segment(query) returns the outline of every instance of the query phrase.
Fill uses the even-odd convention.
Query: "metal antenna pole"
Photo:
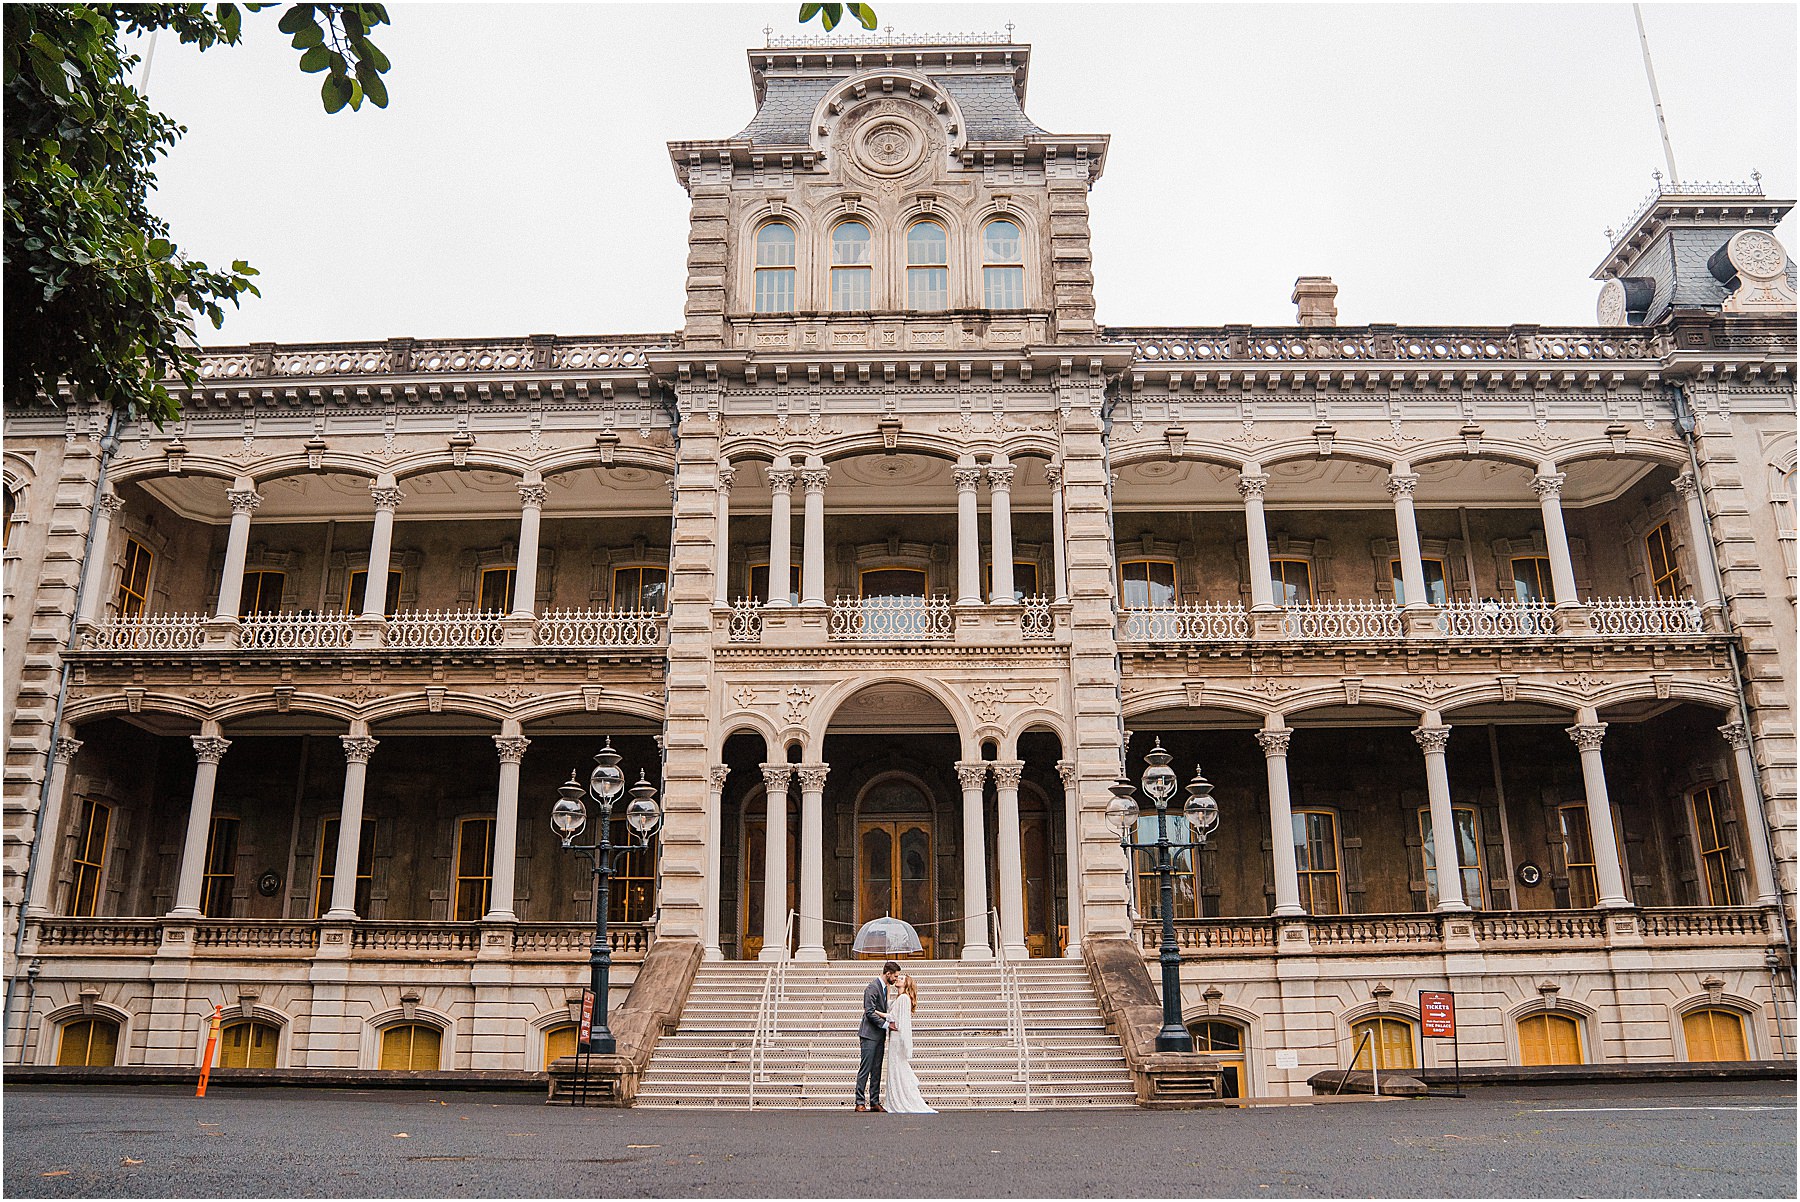
[[[141,71],[136,87],[137,92],[141,95],[147,96],[147,84],[151,69],[156,45],[158,30],[151,30],[148,36],[147,46]]]
[[[1655,77],[1647,38],[1639,4],[1633,3],[1632,9],[1637,28],[1652,100],[1667,164],[1671,186],[1679,185],[1679,180],[1671,142]]]

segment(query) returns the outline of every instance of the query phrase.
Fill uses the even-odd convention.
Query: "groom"
[[[880,1103],[881,1081],[887,1029],[887,991],[901,973],[898,963],[890,960],[885,963],[881,975],[869,983],[864,992],[861,1022],[859,1028],[860,1062],[855,1091],[856,1112],[885,1113]]]

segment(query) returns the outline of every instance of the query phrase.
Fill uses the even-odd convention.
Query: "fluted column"
[[[1425,589],[1421,550],[1414,503],[1414,491],[1419,478],[1417,474],[1397,469],[1388,478],[1387,489],[1394,506],[1405,607],[1413,610],[1431,603]]]
[[[1057,772],[1064,789],[1065,854],[1067,907],[1066,912],[1066,939],[1063,952],[1065,958],[1080,959],[1083,933],[1082,914],[1082,879],[1080,859],[1081,834],[1078,763],[1070,758],[1057,761]]]
[[[1579,751],[1599,897],[1597,904],[1600,908],[1630,907],[1632,903],[1626,894],[1601,751],[1607,724],[1597,720],[1597,712],[1591,707],[1582,707],[1577,714],[1577,724],[1565,729]]]
[[[990,603],[1013,604],[1015,600],[1013,573],[1013,543],[1010,502],[1010,492],[1016,471],[1004,456],[995,456],[986,473],[990,488],[991,526],[992,584]]]
[[[715,606],[723,607],[730,604],[729,564],[730,560],[730,492],[737,472],[727,461],[721,461],[715,495],[716,516],[715,537]]]
[[[1244,502],[1252,610],[1268,610],[1274,607],[1266,518],[1264,508],[1264,492],[1269,476],[1254,470],[1247,470],[1239,474],[1238,489]]]
[[[513,596],[510,617],[530,618],[535,616],[535,599],[539,558],[541,511],[547,497],[547,487],[542,483],[528,479],[518,487],[522,508],[515,569]]]
[[[1579,605],[1572,561],[1559,495],[1567,474],[1546,471],[1540,468],[1539,474],[1533,477],[1532,486],[1539,499],[1548,556],[1550,560],[1554,601],[1556,608]]]
[[[385,616],[385,605],[392,545],[392,535],[395,511],[404,498],[406,493],[391,482],[385,485],[378,482],[370,487],[370,491],[375,509],[361,617],[378,620]]]
[[[367,765],[379,741],[367,734],[366,725],[354,724],[351,733],[340,737],[345,759],[345,775],[334,861],[332,894],[329,909],[322,917],[328,921],[348,921],[356,918],[355,901],[360,852]],[[514,783],[515,817],[517,780],[515,767]]]
[[[1744,804],[1746,837],[1756,906],[1776,906],[1780,901],[1769,837],[1767,816],[1759,800],[1761,793],[1749,733],[1745,723],[1733,720],[1717,728],[1732,749],[1736,764],[1739,792]]]
[[[87,547],[81,589],[81,603],[76,624],[92,622],[103,609],[105,599],[103,594],[112,560],[110,549],[111,530],[114,518],[124,507],[124,499],[115,492],[105,492],[95,500],[96,515],[92,535]]]
[[[1058,604],[1067,603],[1068,599],[1066,547],[1064,533],[1063,494],[1063,469],[1059,463],[1050,463],[1045,470],[1046,481],[1051,485],[1051,510],[1053,557],[1053,601]]]
[[[1424,753],[1429,807],[1432,823],[1432,842],[1439,898],[1436,910],[1445,912],[1470,910],[1469,905],[1463,895],[1445,751],[1451,728],[1438,724],[1438,714],[1428,712],[1425,716],[1427,724],[1415,729],[1412,734]]]
[[[768,587],[769,595],[764,604],[773,607],[791,607],[791,493],[795,476],[788,456],[777,457],[767,475],[771,491],[771,512],[769,546]]]
[[[824,918],[822,794],[830,766],[821,762],[797,765],[801,788],[800,877],[798,895],[798,942],[796,960],[821,961],[826,959],[823,937]]]
[[[170,918],[198,919],[203,917],[200,907],[205,860],[208,847],[218,766],[231,741],[221,736],[217,723],[203,723],[202,733],[190,738],[198,760],[178,877],[175,906],[169,913]]]
[[[515,880],[517,853],[519,791],[522,760],[531,741],[518,732],[518,723],[509,720],[503,727],[503,733],[493,737],[500,762],[489,911],[483,920],[491,922],[517,921]]]
[[[56,856],[62,841],[62,823],[71,763],[83,745],[81,740],[64,736],[54,741],[50,777],[43,807],[37,817],[35,837],[39,862],[34,876],[26,913],[28,917],[48,917],[50,913],[50,897],[56,878]]]
[[[799,473],[804,493],[803,506],[802,606],[821,607],[825,606],[825,558],[824,493],[830,472],[818,458],[809,456],[806,467]]]
[[[1269,800],[1269,816],[1275,891],[1275,906],[1272,913],[1276,917],[1298,916],[1306,913],[1299,900],[1297,862],[1287,764],[1287,755],[1293,731],[1284,727],[1269,727],[1257,733],[1256,738],[1265,755]]]
[[[721,869],[722,793],[730,772],[728,764],[711,765],[708,770],[709,788],[708,792],[705,909],[703,915],[703,959],[716,961],[723,959],[720,941],[720,905],[722,893]]]
[[[215,618],[235,620],[239,612],[252,515],[263,499],[247,479],[240,479],[239,484],[245,486],[229,490],[226,495],[232,511]]]
[[[999,912],[1004,953],[1008,959],[1026,959],[1030,954],[1025,938],[1022,855],[1022,837],[1019,804],[1019,787],[1024,767],[1023,761],[995,761],[993,767],[997,798],[997,864],[999,879]]]
[[[766,816],[765,829],[764,914],[763,945],[758,957],[762,960],[779,960],[788,958],[786,939],[788,864],[787,859],[787,793],[795,768],[790,764],[778,763],[761,765],[766,788],[765,805]]]
[[[955,765],[963,793],[964,894],[963,900],[964,938],[961,957],[966,960],[986,960],[994,957],[988,938],[989,910],[985,851],[984,786],[990,765],[986,760],[958,761]]]
[[[957,492],[958,512],[958,604],[981,604],[978,489],[982,473],[970,457],[963,456],[952,471]]]
[[[1723,602],[1720,594],[1713,545],[1706,517],[1704,499],[1694,474],[1690,469],[1676,477],[1672,485],[1683,500],[1686,510],[1690,546],[1694,547],[1696,589],[1704,611],[1723,611]]]

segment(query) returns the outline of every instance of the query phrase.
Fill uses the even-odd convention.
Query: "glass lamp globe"
[[[632,799],[626,808],[626,820],[631,829],[639,835],[647,838],[659,828],[662,820],[662,812],[654,797],[655,791],[640,772],[640,781],[630,789]]]
[[[1177,777],[1169,766],[1172,756],[1162,749],[1158,738],[1153,749],[1145,756],[1148,766],[1139,781],[1145,796],[1160,810],[1165,809],[1175,794],[1179,783]]]
[[[1196,832],[1203,838],[1208,835],[1217,827],[1219,820],[1219,811],[1217,802],[1212,795],[1212,784],[1196,769],[1195,776],[1186,787],[1189,796],[1184,808],[1186,815]]]
[[[571,840],[581,832],[586,822],[586,807],[582,799],[582,789],[572,772],[570,781],[559,788],[559,799],[554,803],[551,813],[552,827],[563,840]]]
[[[1139,815],[1139,809],[1133,795],[1133,789],[1129,781],[1119,780],[1109,787],[1114,796],[1107,808],[1107,816],[1114,826],[1123,832],[1131,830],[1135,825]]]
[[[608,738],[602,751],[594,756],[596,766],[590,777],[589,792],[604,811],[609,812],[624,791],[625,785],[624,775],[619,767],[621,756],[612,749]]]

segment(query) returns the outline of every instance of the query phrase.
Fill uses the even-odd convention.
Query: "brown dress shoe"
[[[865,1105],[861,1104],[857,1104],[855,1107],[856,1112],[867,1112],[869,1108]]]
[[[886,1113],[883,1107],[877,1103],[878,1104],[871,1104],[869,1108],[871,1112],[878,1113]]]

